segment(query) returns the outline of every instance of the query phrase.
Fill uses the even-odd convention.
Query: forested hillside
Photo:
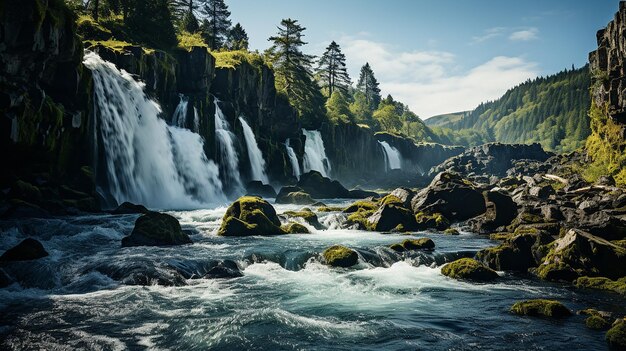
[[[589,94],[590,78],[589,68],[586,66],[578,69],[565,70],[554,75],[530,80],[508,91],[498,100],[481,104],[474,110],[459,118],[459,114],[439,116],[433,120],[427,120],[426,125],[430,126],[442,142],[473,146],[485,142],[496,141],[508,143],[528,143],[539,142],[546,149],[559,152],[566,152],[574,150],[584,145],[585,140],[590,133],[588,112],[590,105],[590,98]]]

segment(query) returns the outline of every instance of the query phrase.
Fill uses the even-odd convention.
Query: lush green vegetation
[[[554,75],[530,80],[508,91],[498,100],[481,104],[474,110],[468,113],[453,114],[440,116],[427,123],[444,143],[458,144],[470,146],[493,141],[509,143],[529,143],[538,142],[546,149],[559,152],[573,151],[583,146],[590,133],[588,112],[590,105],[590,97],[589,93],[590,81],[589,68],[586,66],[579,69],[565,70]]]

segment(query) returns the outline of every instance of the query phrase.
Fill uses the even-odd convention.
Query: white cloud
[[[352,78],[356,82],[361,65],[368,61],[372,66],[384,95],[391,94],[396,99],[409,105],[411,109],[421,117],[426,118],[439,114],[473,109],[482,102],[499,98],[508,89],[528,79],[538,76],[537,65],[519,57],[498,56],[468,70],[461,70],[456,58],[452,53],[440,51],[416,51],[404,52],[393,48],[385,44],[369,40],[352,37],[343,37],[338,41],[347,57],[348,68]]]
[[[529,41],[533,40],[538,39],[539,30],[536,28],[532,28],[528,29],[514,32],[509,36],[509,39],[513,41]]]
[[[471,44],[476,44],[484,42],[494,38],[502,36],[506,30],[506,28],[502,27],[496,27],[485,30],[483,34],[479,36],[476,36],[472,37]]]

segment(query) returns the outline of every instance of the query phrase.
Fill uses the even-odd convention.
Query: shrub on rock
[[[339,245],[335,245],[326,249],[322,254],[326,264],[335,267],[350,267],[358,263],[358,254],[353,250],[344,246]]]
[[[491,281],[497,279],[499,276],[495,271],[487,267],[475,260],[470,258],[461,258],[461,259],[454,261],[443,266],[441,270],[442,274],[451,278],[462,280],[467,280],[483,282]]]
[[[515,303],[511,308],[511,312],[519,315],[536,316],[541,316],[557,318],[566,317],[572,314],[570,310],[561,303],[554,300],[537,299],[533,300],[528,300]]]
[[[122,238],[122,247],[143,246],[168,246],[188,244],[191,243],[189,236],[182,231],[179,221],[175,218],[169,215],[156,212],[150,212],[136,219],[134,228],[130,235]]]

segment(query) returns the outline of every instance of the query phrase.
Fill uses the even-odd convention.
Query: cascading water
[[[401,169],[401,155],[397,148],[391,146],[385,141],[377,141],[381,146],[383,150],[383,154],[385,159],[386,169],[387,170]]]
[[[146,97],[143,90],[144,84],[135,80],[129,73],[117,69],[115,65],[100,58],[96,53],[86,52],[83,63],[92,71],[94,83],[94,94],[97,128],[102,143],[108,190],[112,197],[119,203],[128,201],[158,208],[195,208],[207,204],[223,203],[224,199],[217,166],[205,156],[202,136],[187,130],[170,126],[157,116],[162,112],[158,103]]]
[[[194,131],[197,133],[199,133],[200,125],[200,120],[198,111],[195,107],[193,108],[194,112]]]
[[[216,145],[217,148],[221,174],[222,174],[227,184],[232,188],[234,193],[243,191],[243,187],[241,183],[239,170],[238,167],[239,161],[235,146],[236,136],[230,131],[230,126],[223,113],[219,105],[219,101],[216,97],[214,100],[215,110],[215,123]]]
[[[301,129],[306,138],[305,143],[305,150],[303,166],[304,166],[304,173],[313,170],[320,172],[323,176],[327,177],[330,175],[331,167],[329,160],[326,155],[324,144],[320,132],[316,130],[310,131],[305,129]]]
[[[246,144],[251,167],[252,180],[262,181],[265,184],[269,183],[265,168],[266,163],[258,146],[256,140],[255,136],[251,128],[247,123],[244,118],[240,116],[239,120],[243,128],[243,131]]]
[[[301,173],[299,163],[296,155],[294,150],[290,145],[290,139],[287,139],[285,143],[286,150],[293,170],[293,174],[299,181]]]
[[[181,128],[185,128],[186,119],[188,108],[189,98],[183,94],[179,94],[180,101],[175,110],[172,120],[172,124]]]

